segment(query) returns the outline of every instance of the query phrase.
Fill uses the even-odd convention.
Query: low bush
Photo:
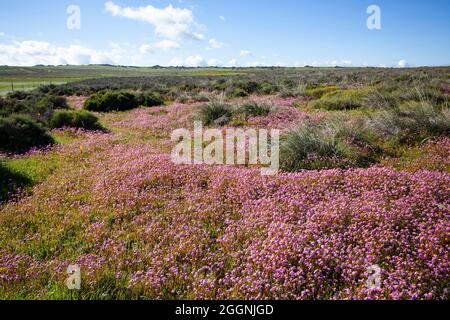
[[[11,153],[23,153],[28,151],[33,148],[43,147],[54,143],[53,139],[42,126],[33,120],[29,116],[19,115],[14,115],[4,118],[0,118],[0,151]]]
[[[93,95],[85,101],[84,109],[91,111],[101,112],[124,111],[133,109],[139,106],[138,100],[134,94],[127,92],[111,92],[110,91],[98,93]]]
[[[159,106],[164,105],[164,101],[158,93],[140,93],[137,97],[137,101],[140,106],[151,107]]]
[[[83,110],[84,111],[58,111],[53,114],[53,116],[49,122],[49,125],[52,129],[57,128],[65,128],[63,127],[72,128],[80,128],[88,130],[101,130],[103,129],[99,122],[97,117],[91,113]]]
[[[39,92],[21,92],[19,91],[8,94],[6,98],[0,99],[0,116],[6,117],[13,114],[25,114],[30,115],[33,119],[43,123],[51,117],[55,109],[65,109],[69,106],[67,106],[66,98],[47,94],[45,95]]]
[[[339,91],[339,88],[336,86],[326,86],[328,87],[323,87],[310,89],[306,89],[305,95],[315,99],[319,99],[323,97],[326,94],[334,92]]]
[[[324,95],[318,100],[312,102],[312,106],[317,109],[323,109],[331,111],[342,110],[348,110],[357,109],[363,106],[365,98],[373,91],[366,89],[348,89],[350,90],[339,91],[335,91],[328,93]]]

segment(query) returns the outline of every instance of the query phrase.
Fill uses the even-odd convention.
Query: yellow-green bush
[[[365,99],[373,90],[365,88],[363,89],[352,89],[340,91],[336,91],[328,93],[324,95],[318,100],[312,102],[312,106],[317,109],[323,109],[332,111],[339,110],[351,110],[361,108],[364,104]]]
[[[339,88],[336,86],[328,86],[326,87],[325,87],[309,89],[306,90],[306,95],[315,99],[319,99],[326,95],[326,94],[334,92],[339,91]]]

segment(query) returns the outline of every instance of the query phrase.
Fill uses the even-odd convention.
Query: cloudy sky
[[[133,0],[15,0],[0,2],[0,65],[27,66],[41,64],[48,65],[71,64],[111,64],[149,66],[153,65],[204,66],[263,66],[267,65],[290,66],[312,65],[317,66],[395,66],[450,65],[450,0],[421,1],[387,0],[314,0]],[[375,11],[371,5],[376,5],[381,11]]]

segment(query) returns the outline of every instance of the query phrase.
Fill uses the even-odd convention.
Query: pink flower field
[[[170,133],[173,129],[191,125],[197,105],[177,104],[166,108],[145,108],[100,116],[111,131],[107,133],[55,131],[58,136],[71,136],[71,141],[40,153],[24,155],[23,159],[54,161],[58,164],[52,173],[27,195],[0,207],[0,298],[70,298],[99,299],[448,299],[450,281],[450,174],[434,164],[448,159],[448,137],[437,141],[441,160],[433,160],[439,153],[418,156],[411,162],[421,170],[405,170],[385,164],[364,168],[325,170],[262,176],[258,169],[235,166],[175,165],[170,160]],[[320,115],[307,115],[290,104],[280,106],[275,113],[248,121],[251,126],[285,127],[287,122],[297,122]],[[74,263],[81,267],[83,285],[81,292],[71,293],[65,288],[66,268]],[[368,288],[369,268],[372,264],[381,267],[382,288]]]

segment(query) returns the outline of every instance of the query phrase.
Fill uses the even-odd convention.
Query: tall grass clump
[[[201,106],[198,112],[198,118],[202,121],[204,125],[209,125],[213,124],[224,125],[231,120],[232,114],[232,108],[222,100],[217,98],[212,98],[208,103]]]
[[[251,117],[266,116],[270,113],[275,110],[275,106],[272,104],[267,102],[249,101],[243,104],[237,108],[235,112],[238,114],[242,114],[248,117]]]
[[[42,126],[28,116],[22,115],[12,115],[5,118],[0,118],[0,151],[8,153],[23,153],[28,151],[33,148],[44,147],[54,143],[53,139]]]
[[[383,154],[383,150],[378,146],[376,136],[370,131],[364,128],[362,120],[354,121],[350,121],[335,117],[325,121],[320,124],[307,123],[292,131],[287,133],[282,139],[281,148],[281,164],[283,169],[288,171],[312,170],[338,168],[361,167],[365,168],[377,162]]]
[[[375,133],[385,139],[389,139],[397,143],[411,143],[418,142],[429,137],[442,135],[450,133],[450,113],[448,107],[438,107],[434,106],[428,101],[414,102],[405,103],[393,108],[379,112],[367,121],[366,126]]]
[[[304,170],[312,170],[328,168],[340,167],[339,159],[343,157],[342,147],[337,139],[328,136],[321,130],[317,128],[307,126],[303,126],[286,134],[282,139],[280,153],[280,163],[283,170],[294,172]]]

